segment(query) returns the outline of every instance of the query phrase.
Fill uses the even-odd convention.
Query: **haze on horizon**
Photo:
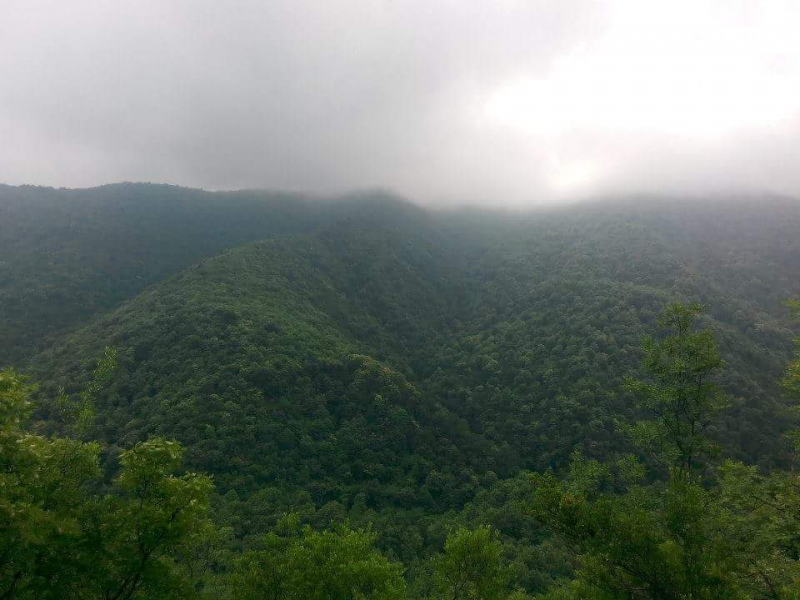
[[[118,181],[153,181],[210,189],[275,188],[331,193],[376,186],[394,189],[427,204],[479,203],[518,206],[590,195],[635,192],[663,193],[774,192],[800,196],[800,4],[794,0],[497,0],[492,2],[440,0],[271,1],[153,0],[5,0],[0,7],[0,183],[83,187]]]

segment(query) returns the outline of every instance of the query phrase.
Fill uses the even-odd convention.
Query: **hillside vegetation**
[[[11,364],[39,349],[55,335],[136,295],[146,287],[224,249],[269,236],[308,230],[313,222],[312,210],[303,198],[286,194],[246,193],[215,194],[171,186],[122,184],[84,190],[57,190],[49,188],[0,186],[0,307],[0,320],[5,334],[0,339],[0,364]]]
[[[678,517],[660,494],[700,507],[703,494],[727,493],[727,502],[770,473],[763,487],[789,485],[776,474],[792,465],[794,413],[780,383],[792,358],[793,326],[785,300],[797,294],[800,272],[800,204],[777,198],[698,202],[639,199],[514,215],[473,211],[429,212],[389,195],[364,195],[326,202],[262,193],[210,194],[170,187],[127,185],[83,191],[0,188],[0,208],[13,226],[0,233],[0,321],[9,325],[0,343],[6,365],[28,373],[40,384],[36,392],[8,374],[6,388],[35,398],[31,427],[41,441],[79,438],[98,442],[85,450],[86,477],[124,504],[133,457],[154,445],[153,472],[164,478],[178,463],[212,476],[214,492],[195,489],[210,505],[196,527],[219,531],[203,542],[216,550],[203,561],[203,575],[176,541],[172,576],[194,581],[194,592],[220,598],[233,589],[252,590],[252,597],[317,597],[304,587],[316,553],[353,557],[328,571],[338,575],[320,585],[335,597],[502,597],[545,592],[559,577],[575,578],[558,593],[601,598],[793,597],[682,594],[688,575],[642,593],[603,590],[602,573],[630,567],[628,556],[610,556],[601,515],[639,514],[631,530]],[[658,321],[665,305],[701,303],[687,318],[718,345],[720,361],[709,370],[725,400],[701,417],[710,449],[702,471],[674,476],[668,454],[642,442],[633,425],[654,413],[629,378],[653,382],[673,394],[641,340],[664,326],[660,339],[675,333],[672,321]],[[746,592],[738,562],[716,589]],[[563,494],[578,494],[587,504],[578,515],[562,515]],[[568,528],[586,517],[599,529],[591,544]],[[714,510],[741,516],[741,527],[755,527],[742,506],[722,503]],[[124,589],[122,597],[155,594],[156,584]],[[364,583],[361,591],[330,591],[347,578]],[[113,355],[113,368],[98,379],[97,360]],[[282,584],[263,582],[266,572],[286,574]],[[652,554],[653,563],[668,571],[671,558]],[[700,360],[693,350],[674,365]],[[761,467],[760,472],[746,470],[727,459]],[[766,539],[763,552],[785,552]],[[697,569],[723,570],[722,559]],[[107,580],[96,588],[114,596]],[[172,439],[181,452],[162,449]],[[653,538],[647,544],[677,543]]]

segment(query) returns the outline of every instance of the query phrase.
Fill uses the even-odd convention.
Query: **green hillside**
[[[788,297],[795,241],[782,248],[772,228],[795,223],[737,216],[716,240],[681,227],[677,214],[642,211],[624,217],[615,208],[536,215],[486,226],[453,215],[429,215],[396,200],[362,200],[362,207],[314,234],[261,242],[223,253],[175,276],[58,343],[36,360],[43,381],[55,371],[64,385],[75,388],[105,345],[120,350],[120,374],[102,407],[100,425],[104,440],[127,445],[148,435],[166,435],[186,442],[192,466],[216,474],[221,489],[254,490],[268,483],[315,490],[315,502],[342,496],[344,489],[361,489],[373,480],[386,484],[399,476],[404,489],[414,489],[413,503],[436,505],[425,486],[426,469],[403,465],[400,456],[429,456],[428,464],[451,465],[447,487],[463,483],[455,473],[479,472],[507,477],[524,468],[543,469],[565,465],[577,445],[591,455],[604,456],[626,449],[616,421],[630,416],[630,400],[620,391],[623,378],[637,368],[641,354],[640,339],[653,328],[655,316],[668,301],[696,299],[709,305],[708,325],[717,333],[729,368],[723,379],[735,399],[714,433],[734,455],[769,464],[782,461],[780,434],[788,417],[775,385],[792,348],[784,308],[772,298]],[[351,463],[363,447],[346,448],[355,440],[375,439],[377,446],[390,453],[354,470]],[[387,444],[380,433],[393,410],[403,427],[387,427],[393,436],[407,427],[416,434]],[[755,249],[740,245],[741,256],[733,255],[724,243],[737,237],[753,237]],[[383,383],[362,379],[373,371],[392,381],[392,392],[381,391]],[[442,502],[440,508],[463,502],[465,490]],[[354,418],[370,432],[346,433]],[[438,464],[416,435],[435,445]],[[765,267],[784,265],[788,272],[765,272]],[[404,473],[380,471],[389,463]],[[771,294],[757,293],[767,281]]]
[[[347,520],[355,526],[375,526],[377,547],[409,565],[406,577],[422,598],[436,587],[427,557],[441,549],[450,526],[490,524],[499,532],[519,585],[532,592],[544,590],[556,576],[572,574],[571,555],[521,508],[536,488],[526,471],[565,473],[575,454],[609,463],[631,452],[645,462],[657,482],[666,476],[626,432],[643,414],[623,380],[642,375],[643,337],[657,332],[657,317],[669,303],[698,301],[708,308],[698,324],[713,333],[725,364],[714,377],[730,399],[706,432],[724,456],[773,469],[789,466],[793,447],[784,435],[797,421],[778,384],[792,355],[794,328],[784,301],[796,295],[800,278],[800,204],[779,198],[695,202],[638,199],[519,214],[471,211],[431,212],[386,195],[365,195],[329,202],[211,194],[206,214],[180,224],[181,238],[166,231],[198,206],[197,192],[165,189],[168,217],[149,213],[158,203],[151,187],[123,186],[131,194],[114,206],[104,195],[90,218],[101,242],[80,230],[71,238],[39,217],[63,209],[38,205],[13,239],[17,247],[47,238],[80,249],[69,264],[87,266],[82,270],[45,262],[41,252],[10,254],[5,271],[30,280],[32,289],[64,288],[75,308],[78,289],[91,294],[85,308],[49,321],[52,296],[34,293],[28,312],[20,312],[27,288],[9,276],[4,281],[3,319],[18,324],[4,340],[19,367],[39,382],[34,429],[64,435],[62,389],[78,402],[105,347],[116,349],[117,367],[92,400],[96,416],[87,437],[101,441],[105,477],[117,474],[120,451],[155,436],[179,441],[185,449],[185,467],[213,475],[215,518],[233,528],[232,548],[252,548],[291,511],[318,528]],[[106,263],[115,236],[153,252],[149,261],[119,245],[120,263]],[[142,214],[127,221],[134,204]],[[154,204],[138,204],[139,193]]]
[[[134,296],[148,286],[222,250],[265,237],[310,230],[315,219],[307,201],[299,196],[255,192],[211,193],[165,185],[119,184],[84,190],[58,190],[50,188],[0,186],[0,322],[4,333],[0,340],[0,364],[11,365],[46,345],[55,335]]]

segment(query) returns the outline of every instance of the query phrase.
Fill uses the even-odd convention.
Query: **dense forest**
[[[449,599],[560,598],[800,598],[800,489],[796,469],[800,357],[795,343],[800,275],[800,203],[780,197],[696,199],[633,198],[521,213],[466,210],[430,212],[384,192],[320,198],[261,192],[211,193],[168,186],[125,184],[86,190],[0,187],[0,525],[0,598],[445,598]]]

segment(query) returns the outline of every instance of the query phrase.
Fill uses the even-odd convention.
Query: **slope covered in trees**
[[[473,211],[428,212],[392,197],[367,195],[328,203],[260,195],[208,195],[174,188],[123,186],[99,191],[71,238],[56,226],[70,210],[53,200],[66,192],[15,189],[12,194],[53,194],[52,205],[18,202],[15,233],[4,232],[4,273],[0,317],[10,324],[5,361],[39,380],[32,426],[38,435],[77,436],[97,440],[95,476],[114,494],[113,480],[125,469],[119,457],[151,439],[177,440],[188,468],[214,476],[213,517],[232,532],[221,547],[237,555],[206,566],[216,575],[202,585],[218,597],[239,588],[263,595],[266,573],[284,573],[295,590],[275,597],[304,597],[296,575],[334,547],[354,560],[329,567],[343,579],[372,546],[389,557],[370,559],[382,581],[363,575],[376,596],[504,597],[515,586],[541,593],[558,576],[572,576],[578,557],[569,539],[551,536],[544,525],[559,531],[542,504],[532,509],[533,494],[558,499],[561,473],[609,464],[601,491],[616,494],[630,482],[616,479],[621,455],[639,458],[647,485],[668,479],[665,468],[631,434],[631,425],[649,413],[625,378],[644,376],[642,337],[653,332],[665,304],[698,300],[708,308],[698,323],[714,336],[724,365],[713,374],[728,400],[702,433],[723,456],[769,469],[788,467],[794,449],[786,434],[795,418],[778,383],[797,379],[785,367],[791,356],[793,331],[784,300],[795,294],[800,275],[800,207],[780,198],[700,203],[646,199],[514,215]],[[91,375],[107,347],[115,358],[114,370],[100,380]],[[471,559],[497,568],[481,575],[458,569]],[[551,482],[526,475],[527,471],[557,473]],[[405,584],[397,581],[397,560],[405,562]],[[74,290],[55,300],[42,289]],[[45,247],[66,262],[47,262]],[[322,531],[348,519],[352,528]]]
[[[224,424],[223,413],[235,427],[243,427],[246,412],[258,427],[287,427],[287,420],[267,416],[273,410],[295,411],[298,430],[284,441],[296,451],[314,414],[334,418],[333,430],[326,426],[312,440],[328,437],[353,406],[362,406],[352,416],[359,418],[376,393],[419,423],[416,409],[437,420],[438,439],[456,444],[451,453],[461,471],[474,446],[483,469],[503,478],[522,467],[540,469],[565,465],[576,443],[594,457],[621,450],[616,417],[630,412],[631,401],[622,390],[622,379],[639,364],[641,339],[667,301],[697,299],[709,306],[708,322],[718,336],[726,362],[725,385],[734,399],[713,433],[734,455],[770,464],[785,455],[778,436],[788,418],[775,387],[792,345],[784,308],[771,297],[791,294],[785,272],[770,273],[773,264],[797,271],[795,240],[787,231],[798,222],[797,210],[746,221],[741,214],[729,219],[730,236],[755,237],[752,249],[743,241],[739,257],[724,243],[697,237],[698,258],[688,250],[676,216],[668,211],[596,208],[475,224],[460,215],[429,215],[399,201],[363,201],[360,210],[352,211],[314,233],[248,245],[196,265],[66,338],[36,360],[49,373],[60,373],[62,386],[76,385],[105,345],[119,349],[121,368],[102,414],[107,438],[132,442],[154,432],[177,435],[207,448],[198,467],[232,477],[229,461],[240,451],[259,455],[238,460],[246,472],[235,488],[291,476],[270,470],[259,473],[258,462],[276,459],[251,439],[211,432]],[[400,391],[386,394],[373,378],[380,376]],[[326,454],[317,448],[308,451],[309,461]],[[274,445],[279,435],[260,433]],[[759,297],[760,285],[774,291]],[[287,459],[294,477],[297,460]],[[759,247],[764,258],[752,259]]]
[[[514,479],[491,487],[495,500],[479,499],[460,513],[439,520],[450,525],[446,540],[432,556],[402,565],[377,551],[373,532],[331,522],[325,531],[300,525],[300,513],[288,512],[243,551],[209,517],[210,479],[190,473],[174,476],[183,452],[179,444],[155,438],[118,453],[120,469],[111,486],[100,485],[99,444],[32,434],[26,429],[31,387],[11,370],[0,373],[0,511],[3,535],[0,539],[0,593],[7,598],[320,598],[430,598],[522,600],[532,592],[542,599],[796,598],[800,588],[797,528],[798,486],[795,472],[759,473],[755,467],[714,457],[706,431],[726,402],[715,376],[723,365],[712,332],[695,328],[700,305],[669,304],[658,320],[661,336],[645,340],[644,380],[629,379],[625,386],[635,391],[645,417],[626,428],[630,439],[656,469],[667,468],[666,475],[647,479],[648,464],[630,453],[602,463],[573,453],[569,474],[562,481],[552,473],[521,473]],[[80,416],[87,412],[114,366],[114,352],[108,352],[81,396]],[[783,385],[794,394],[797,358],[789,366]],[[454,525],[475,520],[500,522],[500,527]],[[86,418],[65,420],[79,434]]]
[[[55,335],[136,295],[148,286],[224,249],[269,236],[305,231],[312,227],[315,218],[307,200],[296,195],[253,192],[211,193],[164,185],[120,184],[85,190],[57,190],[49,188],[0,186],[0,321],[4,334],[0,340],[0,364],[9,365],[41,348]]]

